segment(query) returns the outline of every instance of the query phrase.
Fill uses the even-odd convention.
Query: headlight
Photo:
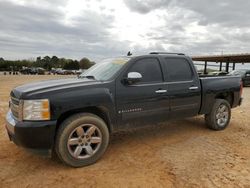
[[[50,109],[49,100],[47,99],[43,99],[39,100],[24,100],[23,103],[23,120],[50,120]]]

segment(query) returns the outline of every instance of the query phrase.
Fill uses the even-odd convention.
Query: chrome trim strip
[[[161,85],[165,83],[163,82],[159,82],[161,83],[157,82],[155,83],[148,83],[134,84],[135,85],[131,84],[133,85],[128,85],[128,87],[135,87],[146,86],[150,86]]]
[[[155,93],[166,93],[168,91],[166,90],[156,90]]]
[[[16,122],[12,115],[11,111],[9,110],[6,116],[6,127],[11,134],[12,134],[16,133],[14,132],[14,128],[16,124]]]
[[[18,120],[21,121],[23,120],[23,108],[24,100],[20,100],[19,103],[19,112],[18,110],[19,115]]]
[[[195,81],[196,80],[189,80],[187,81],[168,81],[165,83],[169,84],[173,84],[186,83],[191,83]]]
[[[22,119],[22,112],[23,104],[23,100],[18,99],[12,96],[9,97],[11,97],[10,104],[10,109],[12,113],[12,117],[17,121],[21,121]]]
[[[11,96],[11,100],[17,102],[19,105],[19,99],[16,98]]]
[[[197,86],[191,86],[193,87],[189,87],[189,90],[196,90],[200,88]]]

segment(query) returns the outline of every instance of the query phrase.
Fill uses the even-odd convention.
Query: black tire
[[[105,122],[99,117],[93,114],[87,113],[80,113],[72,116],[65,120],[60,126],[57,132],[55,143],[55,151],[59,159],[64,163],[70,166],[75,167],[81,167],[89,165],[94,163],[103,155],[107,148],[109,141],[109,131],[107,126]],[[81,127],[83,125],[94,125],[98,130],[101,135],[101,141],[98,147],[98,150],[91,156],[87,158],[82,158],[80,159],[73,156],[71,151],[68,147],[68,141],[70,137],[71,134],[72,136],[72,131],[76,130],[77,127]],[[79,145],[75,146],[78,147]]]
[[[213,130],[219,131],[220,130],[224,130],[228,125],[230,121],[231,117],[231,107],[228,101],[223,99],[216,99],[214,104],[210,113],[205,115],[205,119],[207,127]],[[219,124],[216,116],[218,112],[218,111],[221,106],[225,106],[226,109],[227,107],[228,113],[228,118],[224,118],[227,119],[223,124]]]

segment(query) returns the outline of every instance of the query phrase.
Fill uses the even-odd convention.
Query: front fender
[[[90,88],[92,89],[76,90],[66,91],[62,93],[53,95],[50,99],[51,101],[51,113],[52,119],[57,119],[63,114],[69,111],[86,108],[89,107],[97,107],[101,109],[105,110],[106,114],[107,112],[111,121],[115,119],[115,106],[114,95],[112,91],[110,89],[106,88]]]

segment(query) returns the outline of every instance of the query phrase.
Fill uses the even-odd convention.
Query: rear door
[[[167,81],[168,89],[168,93],[170,100],[170,117],[187,117],[197,115],[199,111],[201,103],[201,91],[200,82],[198,76],[196,72],[194,72],[195,68],[190,60],[184,57],[178,57],[165,57],[163,63],[164,61],[164,76]]]
[[[120,124],[133,123],[134,125],[139,123],[141,125],[158,121],[161,119],[167,119],[169,110],[169,102],[167,94],[167,85],[163,83],[163,77],[162,70],[159,59],[155,57],[144,57],[139,59],[135,60],[127,70],[118,79],[116,83],[116,98],[118,114]],[[137,83],[131,85],[123,84],[122,79],[127,76],[129,72],[137,72],[142,75],[142,79]]]

